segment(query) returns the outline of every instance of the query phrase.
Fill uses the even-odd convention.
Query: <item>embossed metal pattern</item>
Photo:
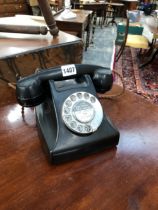
[[[103,112],[101,104],[95,96],[87,92],[76,92],[69,96],[64,102],[62,108],[62,117],[64,122],[69,129],[77,133],[83,134],[87,134],[95,132],[97,130],[101,123],[103,118]]]

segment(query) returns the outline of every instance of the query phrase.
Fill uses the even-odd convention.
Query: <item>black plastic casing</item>
[[[36,118],[37,124],[42,146],[50,162],[57,164],[80,158],[89,154],[101,151],[109,147],[116,146],[119,141],[119,132],[109,119],[104,112],[104,117],[102,122],[100,126],[97,131],[91,134],[87,135],[80,135],[73,132],[68,129],[62,119],[61,114],[62,107],[63,103],[68,96],[76,92],[82,92],[80,91],[88,92],[96,97],[96,91],[90,76],[88,75],[84,75],[80,78],[74,79],[64,82],[65,81],[59,82],[61,81],[56,82],[53,80],[49,80],[48,90],[51,94],[47,97],[43,103],[35,107]]]

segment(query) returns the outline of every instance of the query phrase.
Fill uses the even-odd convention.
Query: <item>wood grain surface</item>
[[[29,108],[25,109],[25,114],[22,118],[21,107],[16,103],[15,91],[8,87],[4,84],[0,82],[0,98],[0,143],[0,210],[36,210],[66,210],[64,209],[77,210],[158,210],[158,180],[157,176],[158,172],[158,106],[151,104],[137,95],[127,91],[119,98],[111,100],[102,100],[101,102],[105,111],[120,131],[120,140],[118,146],[93,155],[88,156],[82,159],[60,165],[50,165],[42,151],[37,131],[34,113],[34,110]]]

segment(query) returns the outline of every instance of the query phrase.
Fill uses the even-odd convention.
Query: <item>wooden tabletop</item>
[[[53,37],[49,32],[45,35],[26,34],[16,33],[4,33],[0,32],[0,59],[16,56],[18,55],[31,53],[37,51],[48,49],[58,45],[62,45],[73,42],[77,42],[81,39],[74,36],[60,31],[58,36],[57,37]],[[5,24],[10,25],[8,24],[15,25],[26,25],[26,22],[28,26],[46,26],[44,19],[41,20],[40,18],[36,16],[22,15],[18,15],[14,17],[10,17],[0,18],[0,24]]]
[[[1,98],[0,103],[0,139],[1,137],[0,149],[0,210],[17,210],[26,209],[33,210],[37,209],[42,210],[75,210],[138,210],[157,210],[158,204],[158,177],[157,179],[158,168],[158,106],[150,103],[138,96],[130,92],[126,91],[124,95],[116,99],[110,100],[102,100],[103,108],[120,131],[120,140],[117,148],[112,148],[96,154],[88,156],[79,160],[60,165],[49,165],[41,148],[36,126],[34,112],[32,108],[25,109],[24,119],[21,114],[21,108],[16,102],[14,90],[0,83],[1,90],[0,93]]]
[[[58,15],[54,15],[54,17],[57,23],[57,25],[59,21],[71,23],[70,22],[78,23],[79,24],[83,24],[86,20],[88,16],[92,14],[92,11],[88,10],[72,9],[71,11],[76,14],[76,17],[74,18],[66,19],[62,18],[61,13],[63,12],[56,14]]]
[[[123,2],[140,2],[137,0],[120,0]]]
[[[114,7],[121,7],[125,5],[123,3],[113,2],[106,2],[107,5],[110,5]]]
[[[89,1],[85,2],[87,1],[83,2],[83,5],[104,5],[105,3],[105,1],[93,1],[89,2],[91,1],[87,2]],[[81,4],[81,3],[80,2],[80,4]]]

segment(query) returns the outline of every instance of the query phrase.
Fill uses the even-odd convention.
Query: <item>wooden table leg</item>
[[[20,72],[15,62],[15,58],[11,57],[13,58],[7,58],[6,61],[8,66],[11,71],[15,76],[16,80],[18,80],[21,76]]]

